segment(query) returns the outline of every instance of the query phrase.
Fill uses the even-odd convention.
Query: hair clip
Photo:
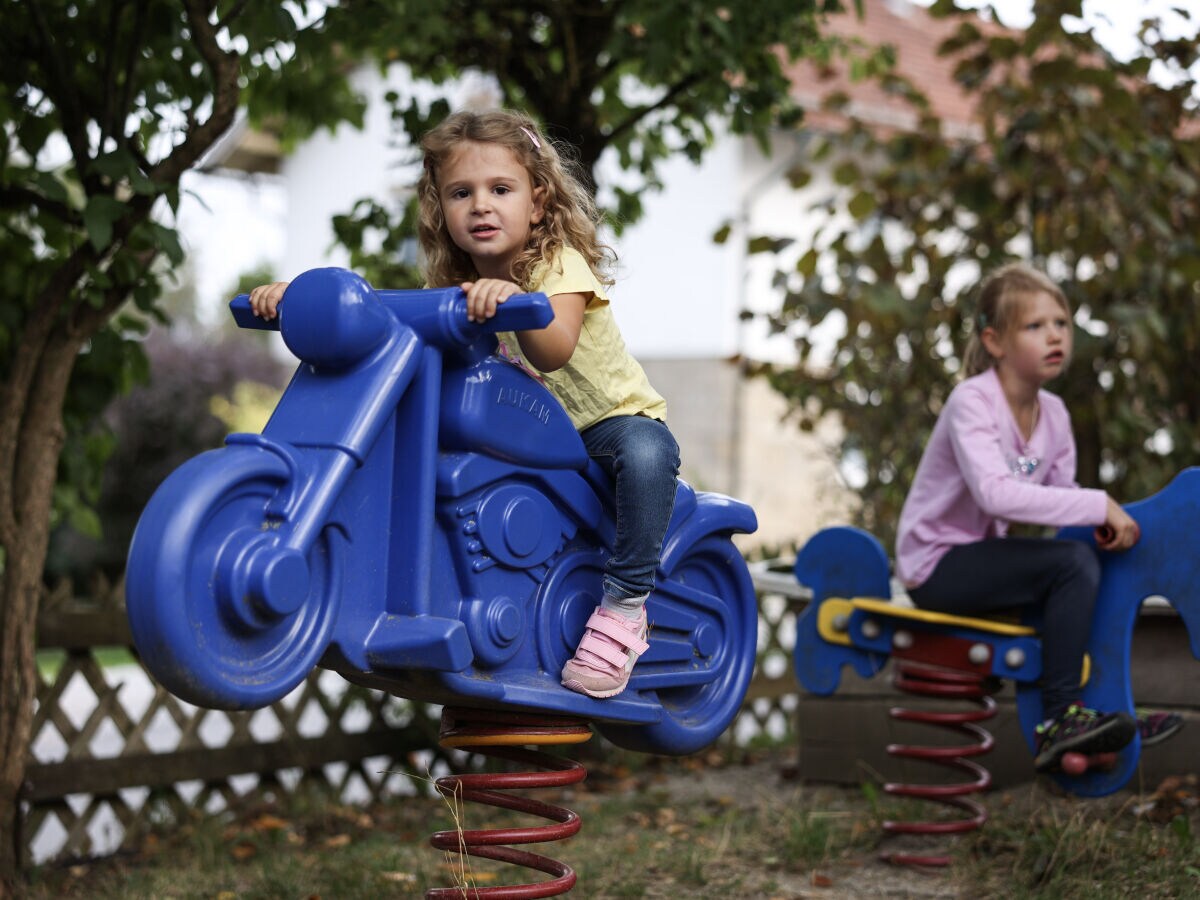
[[[541,150],[541,143],[533,131],[523,126],[519,126],[519,129],[529,138],[535,149]]]
[[[985,313],[981,312],[978,316],[978,325],[980,329],[988,327],[988,319]]]

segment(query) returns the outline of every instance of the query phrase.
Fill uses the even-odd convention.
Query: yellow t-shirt
[[[549,296],[566,293],[589,294],[578,343],[567,364],[555,371],[542,373],[524,360],[515,334],[511,332],[497,333],[501,354],[530,370],[542,380],[563,406],[577,429],[581,431],[601,420],[617,416],[641,414],[665,422],[666,406],[665,399],[654,390],[640,365],[627,350],[612,313],[606,293],[584,258],[575,250],[566,247],[554,261],[539,270],[532,290]]]

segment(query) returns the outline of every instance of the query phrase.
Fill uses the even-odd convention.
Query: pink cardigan
[[[901,514],[896,545],[897,576],[910,588],[922,584],[930,575],[942,557],[953,546],[1006,535],[1009,521],[1059,527],[1104,524],[1108,500],[1105,491],[1080,488],[1075,481],[1076,454],[1069,414],[1061,398],[1044,390],[1039,392],[1039,415],[1029,442],[1021,436],[994,369],[960,382],[949,395],[923,454]]]

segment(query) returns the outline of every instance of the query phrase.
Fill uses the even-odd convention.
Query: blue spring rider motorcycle
[[[317,665],[336,670],[353,682],[421,701],[491,709],[532,710],[596,719],[602,733],[620,747],[666,754],[687,754],[714,742],[738,713],[754,667],[757,631],[756,599],[747,567],[729,537],[756,529],[755,513],[742,503],[680,483],[649,611],[651,643],[623,694],[600,702],[560,687],[559,675],[599,597],[602,570],[616,531],[609,478],[592,462],[563,408],[539,382],[494,354],[494,332],[545,327],[554,315],[543,294],[513,296],[485,324],[469,323],[459,289],[377,291],[345,269],[307,271],[289,286],[277,320],[268,324],[252,316],[246,294],[230,303],[241,327],[276,328],[301,363],[262,434],[230,434],[225,447],[200,454],[172,473],[152,496],[135,531],[127,569],[127,604],[135,644],[148,670],[175,695],[203,707],[253,709],[283,698]]]

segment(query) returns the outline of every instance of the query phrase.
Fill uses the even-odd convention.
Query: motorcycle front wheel
[[[132,540],[127,569],[126,600],[134,643],[145,666],[162,685],[182,699],[207,708],[248,709],[269,705],[285,696],[313,669],[327,648],[339,605],[341,536],[335,528],[326,527],[305,558],[307,580],[293,604],[283,609],[254,605],[233,573],[249,547],[269,554],[281,522],[269,514],[269,505],[283,491],[291,490],[292,471],[279,455],[258,447],[233,445],[199,455],[178,468],[159,487],[144,510]]]

